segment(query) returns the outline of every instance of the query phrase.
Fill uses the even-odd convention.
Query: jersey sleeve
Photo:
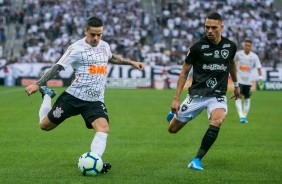
[[[233,47],[234,51],[232,54],[232,57],[231,58],[235,60],[236,61],[237,61],[236,58],[237,53],[236,55],[237,51],[237,47],[235,43],[233,43]]]
[[[191,64],[193,65],[197,60],[198,55],[197,46],[195,45],[193,45],[189,50],[186,57],[185,61],[187,64]]]
[[[77,60],[78,55],[76,54],[74,49],[73,46],[74,45],[70,45],[67,50],[59,60],[57,63],[58,64],[64,67],[64,69],[69,66],[76,60]]]
[[[257,54],[254,54],[255,64],[256,69],[257,68],[261,68],[262,67],[261,64],[260,60]]]
[[[107,50],[109,58],[107,59],[111,59],[112,57],[112,53],[110,47],[109,43],[108,45],[107,43]]]
[[[239,59],[239,52],[236,52],[234,59],[237,63]]]

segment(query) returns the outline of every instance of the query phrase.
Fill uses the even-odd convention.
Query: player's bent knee
[[[168,128],[168,132],[170,133],[174,133],[174,134],[178,132],[180,130],[178,130],[174,128]]]
[[[109,133],[109,125],[106,119],[102,118],[100,118],[96,120],[92,123],[92,127],[96,130],[94,131],[99,132]]]
[[[41,130],[46,131],[50,131],[57,127],[57,124],[55,124],[51,122],[47,123],[40,123],[39,126]]]
[[[220,127],[222,124],[224,120],[223,118],[218,118],[213,120],[212,119],[211,124],[217,127]]]

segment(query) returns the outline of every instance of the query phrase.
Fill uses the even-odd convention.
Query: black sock
[[[215,141],[217,137],[218,133],[220,129],[219,127],[216,127],[212,125],[210,125],[203,138],[202,141],[200,148],[197,153],[196,158],[199,158],[201,160],[208,151]]]

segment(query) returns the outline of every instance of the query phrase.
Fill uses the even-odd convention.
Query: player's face
[[[92,46],[94,46],[94,47],[98,45],[100,40],[101,40],[102,35],[103,31],[103,27],[87,27],[89,28],[85,28],[84,30],[86,37],[86,42]]]
[[[212,42],[217,44],[220,40],[221,36],[221,33],[223,29],[223,26],[221,21],[217,20],[210,19],[206,19],[205,24],[205,30],[207,38]]]
[[[243,48],[245,53],[248,54],[250,53],[252,47],[252,43],[248,42],[246,42],[245,41],[244,46]]]

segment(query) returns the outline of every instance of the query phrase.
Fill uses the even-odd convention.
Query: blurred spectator
[[[262,62],[263,66],[268,66],[277,67],[281,62],[282,30],[282,21],[280,13],[275,11],[273,0],[267,0],[263,1],[259,0],[216,0],[162,0],[153,2],[161,2],[155,7],[161,7],[159,12],[151,17],[148,12],[142,6],[146,0],[79,0],[23,0],[23,7],[16,7],[8,0],[0,0],[0,16],[5,19],[6,24],[15,23],[15,35],[17,39],[24,39],[23,49],[21,52],[20,62],[36,62],[53,63],[57,61],[69,44],[84,35],[84,20],[88,17],[95,15],[101,17],[105,24],[105,28],[104,37],[111,47],[113,53],[121,53],[124,57],[145,62],[152,65],[168,65],[181,64],[184,60],[189,47],[197,40],[204,35],[204,20],[207,14],[213,11],[217,11],[224,16],[224,30],[223,35],[237,43],[239,49],[246,38],[252,39],[254,50],[259,56]],[[3,44],[7,38],[5,30],[1,29],[1,18],[0,19],[0,40]]]

